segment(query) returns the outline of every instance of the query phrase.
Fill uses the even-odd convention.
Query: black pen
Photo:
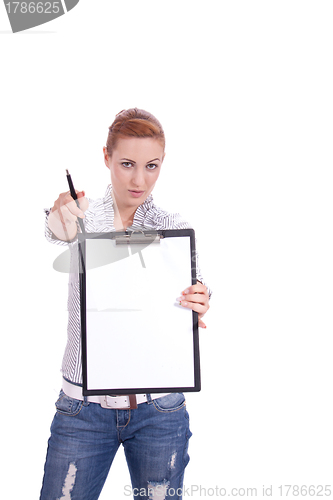
[[[80,207],[79,202],[76,194],[72,180],[68,170],[66,168],[66,173],[68,184],[70,189],[70,193],[72,197],[75,201],[79,209]],[[84,224],[82,218],[78,217],[78,221],[81,229],[81,231],[84,235],[85,231]]]

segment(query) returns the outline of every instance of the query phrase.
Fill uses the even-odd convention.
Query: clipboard
[[[82,356],[83,396],[201,391],[198,325],[198,314],[190,309],[180,306],[176,299],[185,287],[196,283],[196,258],[194,229],[150,231],[146,229],[120,232],[79,234],[80,289]]]

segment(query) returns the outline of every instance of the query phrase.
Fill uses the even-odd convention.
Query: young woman
[[[133,409],[128,397],[108,397],[109,408],[101,407],[99,396],[83,397],[82,390],[79,295],[79,278],[74,266],[70,274],[68,308],[69,306],[68,340],[62,364],[63,387],[56,405],[57,411],[52,423],[40,500],[70,499],[75,500],[96,500],[99,496],[118,448],[123,445],[132,483],[133,498],[181,499],[184,471],[189,460],[188,451],[188,441],[191,435],[184,395],[180,393],[136,395],[137,408]],[[120,112],[109,129],[107,144],[103,149],[105,163],[111,174],[111,183],[104,198],[93,201],[86,199],[84,191],[77,192],[80,209],[68,193],[61,193],[51,210],[47,210],[46,238],[57,244],[70,245],[73,255],[77,250],[76,236],[78,231],[77,216],[83,219],[86,232],[106,232],[126,229],[131,226],[152,229],[179,229],[190,227],[178,214],[171,214],[155,206],[151,194],[161,170],[165,154],[165,141],[163,129],[157,119],[148,112],[135,108]],[[191,286],[185,283],[179,299],[183,306],[199,313],[199,326],[205,328],[202,318],[209,308],[209,291],[203,283],[199,268],[197,268],[197,284]]]

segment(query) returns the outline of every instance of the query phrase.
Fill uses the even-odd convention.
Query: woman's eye
[[[148,164],[147,167],[149,170],[153,170],[157,168],[157,165],[155,164]]]
[[[128,162],[122,162],[122,166],[124,166],[126,168],[130,168],[132,165],[132,163]]]

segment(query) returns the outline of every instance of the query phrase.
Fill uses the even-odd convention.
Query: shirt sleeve
[[[196,272],[197,280],[207,287],[208,295],[209,295],[209,299],[211,299],[212,291],[211,289],[206,282],[203,277],[199,263],[199,255],[197,251],[196,252]]]
[[[59,239],[53,234],[48,225],[48,220],[51,210],[52,209],[44,209],[45,217],[45,236],[48,242],[59,245],[63,246],[68,244],[68,242],[64,241]]]

